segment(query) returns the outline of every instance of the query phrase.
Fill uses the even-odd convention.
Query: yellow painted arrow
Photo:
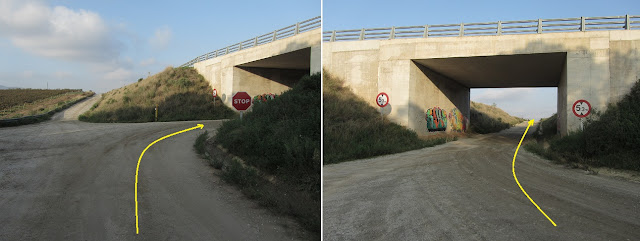
[[[527,197],[548,220],[555,226],[557,226],[555,222],[538,206],[526,192],[521,185],[518,180],[515,171],[515,162],[518,151],[520,146],[521,146],[522,142],[525,137],[528,130],[534,123],[533,119],[528,122],[528,125],[519,143],[514,155],[512,166],[512,170],[514,178],[516,182],[522,191]]]
[[[156,140],[148,145],[142,152],[139,158],[137,165],[135,177],[135,206],[136,228],[136,234],[139,234],[138,209],[137,187],[138,185],[138,174],[141,161],[144,154],[151,146],[158,142],[162,140],[178,134],[200,128],[201,129],[205,126],[202,124],[198,124],[194,127],[190,128],[170,134]]]

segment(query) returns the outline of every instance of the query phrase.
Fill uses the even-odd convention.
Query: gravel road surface
[[[640,240],[640,183],[602,175],[590,175],[580,169],[569,169],[539,158],[521,148],[516,159],[516,173],[521,184],[531,197],[553,220],[558,226],[553,226],[522,193],[514,180],[511,168],[513,155],[526,124],[515,127],[497,134],[481,135],[430,148],[369,159],[324,166],[323,175],[324,179],[323,210],[324,240]]]
[[[120,124],[101,124],[78,122],[77,116],[87,110],[98,100],[96,96],[55,115],[52,120],[37,124],[6,128],[0,128],[0,240],[288,240],[309,238],[294,221],[283,217],[275,216],[248,200],[233,188],[229,187],[212,174],[212,169],[195,154],[192,146],[197,135],[204,131],[199,129],[171,137],[152,146],[144,155],[140,168],[138,189],[140,234],[136,236],[134,204],[134,182],[136,165],[141,152],[149,143],[168,134],[192,127],[199,123],[204,124],[204,129],[212,132],[220,125],[221,121],[204,121]]]

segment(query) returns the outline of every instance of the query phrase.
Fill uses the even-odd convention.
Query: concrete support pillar
[[[322,62],[321,64],[322,52],[321,47],[320,45],[316,45],[311,47],[310,62],[310,74],[318,73],[322,71]]]
[[[447,126],[445,130],[449,132],[454,130],[459,131],[467,127],[470,114],[470,88],[462,85],[454,80],[439,74],[420,64],[410,61],[410,69],[408,115],[408,127],[414,130],[420,135],[428,135],[427,123],[425,116],[428,109],[433,108],[439,108],[446,112]]]
[[[564,102],[566,109],[559,107],[560,112],[562,108],[564,113],[566,113],[566,130],[561,133],[563,135],[580,128],[580,119],[573,114],[573,103],[578,100],[583,99],[588,101],[594,109],[601,111],[605,110],[609,101],[611,80],[610,80],[609,57],[609,49],[589,49],[587,50],[568,51],[567,55],[566,74],[567,72],[566,83],[566,87],[562,87],[566,92],[566,101]]]

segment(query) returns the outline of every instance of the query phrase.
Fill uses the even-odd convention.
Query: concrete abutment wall
[[[614,30],[604,31],[488,36],[479,36],[328,42],[323,45],[323,69],[335,77],[341,79],[359,96],[375,107],[375,96],[381,91],[390,95],[390,106],[383,111],[392,120],[421,134],[427,134],[426,124],[424,119],[426,110],[436,106],[449,112],[455,108],[468,119],[469,113],[469,88],[506,87],[558,87],[557,105],[559,133],[565,134],[580,127],[580,120],[572,113],[572,105],[576,100],[585,99],[595,108],[601,111],[627,94],[633,84],[640,76],[640,30]],[[516,68],[504,66],[510,63],[516,63]],[[506,56],[497,59],[491,56]],[[436,63],[435,58],[444,61]]]
[[[245,91],[251,96],[268,93],[279,94],[291,88],[302,76],[319,72],[321,68],[321,53],[320,49],[321,29],[316,29],[290,37],[265,44],[196,63],[193,67],[210,83],[211,87],[217,89],[218,95],[224,104],[231,107],[231,99],[236,92]]]

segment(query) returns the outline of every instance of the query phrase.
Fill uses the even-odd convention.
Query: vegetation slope
[[[225,122],[219,129],[214,139],[213,145],[221,145],[231,153],[242,158],[247,166],[243,166],[235,160],[224,168],[223,178],[227,181],[239,185],[248,196],[259,200],[263,204],[279,212],[294,216],[309,230],[319,233],[321,224],[320,215],[320,184],[321,180],[320,171],[321,95],[320,74],[303,77],[294,87],[275,98],[262,102],[255,102],[252,111],[245,113],[243,119],[235,119]],[[265,181],[267,176],[274,176],[276,181]]]
[[[214,99],[211,94],[211,88],[206,80],[192,68],[178,68],[168,67],[162,72],[123,87],[103,94],[101,99],[90,110],[79,117],[81,121],[96,122],[150,122],[155,120],[155,109],[158,105],[158,121],[175,121],[230,118],[235,115],[233,111],[224,105],[218,98]]]
[[[495,106],[493,106],[471,101],[470,118],[470,131],[481,134],[491,133],[500,131],[508,128],[524,121],[526,121],[526,119],[509,115],[508,113],[501,109]]]
[[[328,164],[401,152],[432,146],[446,142],[446,137],[440,137],[429,139],[420,139],[415,132],[381,117],[379,112],[353,93],[349,88],[345,87],[343,82],[325,72],[323,76],[323,115],[324,146],[323,163]]]
[[[640,171],[640,132],[640,104],[640,80],[635,83],[630,92],[618,103],[608,106],[606,111],[592,110],[592,114],[587,119],[584,125],[584,130],[577,130],[563,137],[556,135],[557,118],[555,114],[541,123],[540,130],[536,131],[538,142],[530,142],[525,145],[526,149],[546,158],[559,163],[568,163],[574,165],[600,166]]]

